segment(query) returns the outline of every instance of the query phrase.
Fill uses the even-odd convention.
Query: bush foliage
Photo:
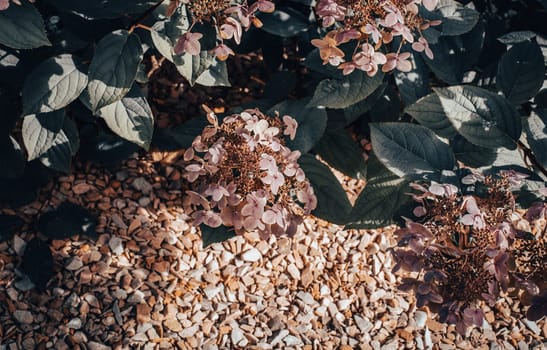
[[[200,213],[195,215],[206,242],[222,241],[247,228],[275,234],[294,232],[303,212],[349,228],[374,228],[396,223],[406,225],[405,234],[431,238],[436,232],[422,232],[432,218],[426,214],[439,194],[430,189],[456,187],[462,197],[450,224],[472,235],[480,231],[498,232],[500,224],[509,225],[506,247],[490,247],[498,253],[486,252],[478,259],[507,259],[519,238],[510,219],[485,221],[479,229],[467,215],[482,215],[481,205],[469,208],[474,194],[466,193],[460,181],[471,172],[490,179],[508,170],[519,176],[519,185],[510,187],[516,202],[498,203],[507,210],[535,208],[535,220],[545,220],[547,161],[547,118],[545,1],[515,1],[395,0],[361,1],[323,0],[153,1],[46,0],[35,2],[2,0],[0,4],[0,103],[3,113],[0,144],[0,198],[13,207],[29,203],[54,174],[70,173],[74,156],[112,167],[140,149],[161,148],[167,141],[202,154],[186,157],[196,162],[185,169],[190,173],[217,165],[210,150],[236,134],[248,144],[266,142],[269,148],[257,162],[251,191],[238,186],[237,173],[230,174],[233,185],[221,178],[217,188],[192,188],[193,195],[199,197]],[[198,135],[205,141],[209,126],[196,120],[159,133],[147,96],[146,59],[152,55],[163,56],[191,85],[230,86],[230,75],[226,61],[231,55],[259,51],[270,76],[261,98],[229,112],[229,116],[208,114],[218,135],[209,142],[196,143]],[[464,325],[479,324],[480,315],[448,304],[453,298],[430,284],[443,279],[447,272],[428,259],[426,281],[406,283],[420,289],[429,286],[428,301],[441,305],[446,320]],[[84,211],[78,221],[66,213],[81,210],[67,205],[51,213],[38,229],[62,237],[88,231],[94,216]],[[351,177],[367,180],[365,188],[352,206],[339,182],[325,163]],[[259,115],[270,131],[251,123],[241,127],[248,132],[223,129],[218,124],[250,115]],[[534,316],[545,314],[544,282],[527,289],[535,296]],[[490,270],[489,284],[499,283],[504,291],[509,273],[501,262]],[[16,217],[2,215],[0,238],[5,240],[19,223]],[[281,149],[288,158],[281,168],[281,154],[274,167],[261,162]],[[444,265],[456,264],[474,245],[469,242]],[[417,186],[422,189],[424,205],[417,209],[410,192]],[[260,217],[250,212],[251,197],[261,204]],[[239,193],[241,197],[228,203],[223,193]],[[445,246],[460,237],[441,234]],[[245,210],[245,218],[227,215],[229,211]],[[303,170],[306,178],[283,181]],[[511,281],[525,283],[522,276],[513,271]],[[534,229],[525,236],[533,240],[541,233]],[[290,64],[287,55],[300,61],[299,67]],[[209,168],[198,176],[219,174]],[[281,135],[282,119],[289,132]],[[291,205],[297,210],[282,214]],[[475,297],[492,290],[480,290]],[[275,203],[282,199],[287,207]]]

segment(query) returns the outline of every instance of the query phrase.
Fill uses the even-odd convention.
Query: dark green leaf
[[[422,51],[421,55],[422,58],[434,74],[440,79],[449,84],[458,84],[462,82],[465,74],[479,58],[484,43],[485,35],[485,27],[482,20],[469,32],[460,36],[455,36],[441,37],[436,44],[429,45],[434,55],[434,60],[428,59]]]
[[[52,146],[56,137],[60,133],[63,126],[65,115],[64,110],[55,110],[57,111],[46,113],[42,113],[35,115],[28,115],[24,117],[22,128],[23,141],[27,150],[28,156],[28,160],[36,159],[48,151]]]
[[[531,116],[527,120],[526,127],[527,139],[531,149],[535,155],[536,159],[543,167],[547,168],[547,109],[538,109],[533,112]]]
[[[395,81],[399,92],[406,105],[410,105],[429,92],[429,79],[428,75],[429,71],[421,55],[416,54],[412,54],[410,59],[413,63],[413,69],[409,72],[404,72],[397,70],[394,73]]]
[[[70,141],[62,129],[59,133],[57,133],[52,143],[50,148],[43,154],[39,158],[42,164],[51,169],[62,172],[68,175],[71,171],[72,150]]]
[[[315,216],[335,224],[345,224],[352,209],[351,204],[348,199],[345,191],[337,179],[327,166],[320,162],[312,155],[305,154],[301,156],[298,162],[304,171],[312,186],[318,201],[318,207],[311,213]]]
[[[395,90],[392,86],[388,86],[384,91],[384,92],[369,111],[369,120],[374,122],[391,121],[397,121],[401,114],[401,102],[399,96]]]
[[[543,55],[540,48],[537,43],[528,41],[516,44],[503,55],[499,63],[496,79],[496,85],[504,94],[509,100],[516,104],[520,104],[525,102],[534,97],[541,87],[544,81],[545,69]]]
[[[143,53],[139,37],[124,30],[118,30],[107,35],[99,42],[89,68],[89,82],[88,89],[92,111],[96,111],[105,106],[120,100],[130,89],[134,82]]]
[[[442,26],[442,35],[455,36],[469,32],[475,25],[479,19],[479,12],[471,8],[465,6],[454,0],[440,0],[435,11],[441,14]]]
[[[148,150],[152,139],[154,119],[149,105],[138,86],[134,84],[130,91],[122,99],[104,107],[98,111],[98,116],[102,117],[110,129],[123,138],[136,144]]]
[[[23,105],[23,110],[24,114],[32,114],[49,112],[63,108],[78,98],[87,85],[88,80],[84,68],[77,58],[69,54],[63,54],[58,56],[48,59],[36,67],[25,80],[22,93]]]
[[[172,151],[189,148],[194,140],[196,136],[200,135],[207,123],[204,118],[194,118],[180,125],[170,128],[155,128],[152,145],[163,151]]]
[[[436,93],[432,93],[422,98],[415,103],[406,108],[405,112],[409,114],[422,125],[430,129],[440,136],[442,137],[449,138],[453,137],[458,134],[447,117],[445,111],[437,94]]]
[[[382,83],[374,92],[364,99],[342,110],[340,110],[343,116],[343,123],[342,128],[350,124],[356,120],[361,116],[370,111],[373,107],[384,95],[387,85],[386,83]]]
[[[88,0],[84,1],[64,0],[51,0],[54,6],[58,8],[60,11],[73,13],[82,15],[86,17],[95,19],[106,18],[115,18],[128,17],[131,15],[142,13],[157,3],[157,0],[134,0],[130,1],[124,0]]]
[[[206,86],[224,86],[228,87],[231,86],[228,75],[227,66],[226,62],[215,59],[209,67],[203,72],[199,76],[194,83],[201,85]]]
[[[435,136],[431,130],[419,125],[407,123],[371,123],[371,139],[373,150],[380,161],[391,171],[396,175],[410,179],[422,178],[426,174],[435,174],[439,175],[444,170],[452,170],[455,166],[455,160],[454,155],[448,145],[442,142]]]
[[[38,159],[27,163],[25,165],[23,156],[21,155],[22,166],[24,166],[24,171],[17,177],[9,179],[5,178],[0,178],[0,198],[11,206],[18,207],[28,204],[36,200],[38,188],[45,186],[51,180],[52,171],[44,166],[42,164]],[[9,167],[3,164],[0,164],[5,173]]]
[[[117,135],[97,131],[90,128],[86,128],[81,135],[82,139],[87,140],[81,144],[81,153],[84,158],[93,162],[105,165],[105,166],[110,167],[118,164],[127,159],[132,154],[139,150],[137,145],[122,138]]]
[[[13,215],[0,214],[0,243],[9,239],[13,236],[15,232],[17,232],[24,223],[20,217]]]
[[[295,119],[298,123],[296,135],[294,140],[287,139],[287,143],[288,147],[294,150],[299,150],[303,153],[309,152],[321,138],[325,130],[327,121],[327,115],[325,109],[318,108],[306,103],[309,101],[308,100],[286,100],[272,107],[267,114],[273,114],[277,111],[280,116],[288,115]]]
[[[217,228],[213,228],[203,224],[201,224],[200,227],[203,249],[214,243],[223,242],[231,238],[236,236],[235,232],[233,228],[229,228],[223,225]]]
[[[307,28],[309,24],[308,19],[301,13],[290,7],[277,7],[275,11],[270,14],[266,13],[262,13],[258,16],[263,24],[262,29],[269,33],[283,37],[291,37],[296,35]]]
[[[408,182],[392,173],[381,164],[376,164],[379,168],[375,175],[369,178],[365,187],[357,199],[350,216],[347,228],[363,229],[367,229],[383,227],[395,223],[398,218],[396,217],[402,207],[410,201]]]
[[[12,136],[6,135],[1,138],[0,143],[0,168],[3,170],[0,174],[0,178],[16,178],[22,175],[24,171],[25,165],[25,160],[20,146],[16,140]]]
[[[16,49],[32,49],[46,45],[50,46],[51,44],[48,39],[44,27],[44,23],[40,14],[33,5],[27,1],[23,1],[20,5],[13,4],[7,9],[0,12],[0,44]]]
[[[336,67],[329,64],[324,64],[320,56],[319,49],[316,48],[309,53],[303,63],[304,66],[311,70],[322,74],[331,78],[342,79],[344,78],[342,71]]]
[[[492,164],[497,157],[497,153],[495,149],[489,148],[480,147],[473,144],[468,141],[461,135],[457,134],[450,142],[457,160],[463,163],[468,166],[476,168]]]
[[[187,79],[190,85],[194,85],[197,81],[200,76],[208,69],[209,69],[216,59],[213,54],[207,51],[202,51],[199,55],[194,56],[186,53],[181,56],[177,56],[179,61],[176,65],[177,69],[182,76]]]
[[[499,41],[504,44],[509,45],[515,44],[527,41],[529,41],[537,36],[536,35],[535,33],[530,31],[515,31],[503,35],[497,39]]]
[[[482,88],[466,85],[434,89],[440,100],[446,115],[456,130],[469,141],[478,146],[491,148],[504,147],[511,149],[516,149],[516,141],[520,138],[522,127],[520,118],[513,105],[503,97]]]
[[[366,175],[366,164],[363,157],[363,152],[356,143],[345,130],[341,129],[336,130],[327,130],[319,142],[314,149],[320,155],[323,160],[336,169],[348,176],[359,179],[365,179]]]
[[[34,238],[27,243],[21,265],[21,271],[26,274],[36,287],[40,290],[45,290],[47,284],[54,275],[53,267],[54,268],[53,256],[48,244],[38,238]]]
[[[270,100],[274,103],[277,103],[287,98],[296,85],[297,77],[295,73],[291,71],[283,70],[284,71],[277,72],[269,79],[264,88],[263,95],[264,98]]]
[[[73,156],[76,154],[80,147],[80,143],[79,132],[77,127],[75,123],[70,118],[66,117],[64,119],[63,130],[69,141],[72,155]]]
[[[38,220],[37,227],[40,232],[51,239],[63,239],[82,234],[92,238],[96,236],[97,217],[81,206],[68,202],[64,202],[56,209],[43,214]]]
[[[547,108],[547,88],[543,88],[545,89],[540,90],[536,96],[534,98],[534,102],[537,106],[539,108]]]
[[[383,74],[379,72],[371,78],[364,71],[356,70],[351,74],[338,79],[326,79],[320,82],[315,91],[310,105],[319,106],[323,106],[331,108],[346,108],[366,98],[372,93],[382,84],[383,78]]]

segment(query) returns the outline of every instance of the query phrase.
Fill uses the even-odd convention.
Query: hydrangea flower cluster
[[[431,26],[440,25],[440,20],[430,21],[421,18],[418,14],[418,5],[423,5],[427,10],[432,11],[436,8],[438,0],[387,0],[359,1],[337,0],[319,0],[314,9],[324,28],[334,28],[328,32],[323,39],[313,39],[312,44],[319,48],[323,63],[339,67],[346,76],[356,69],[366,72],[370,76],[376,75],[380,64],[384,73],[396,69],[406,72],[412,69],[409,52],[400,52],[404,43],[411,43],[414,51],[423,52],[428,58],[433,59],[433,53],[421,32]],[[337,46],[355,40],[356,46],[350,60],[346,61],[345,53]],[[385,54],[379,51],[381,47],[387,47],[397,35],[402,38],[397,51]],[[419,35],[415,41],[415,34]]]
[[[310,214],[318,203],[313,189],[297,161],[300,156],[300,151],[292,151],[284,145],[283,134],[294,140],[298,122],[288,115],[281,117],[267,117],[257,109],[252,109],[224,118],[220,125],[212,111],[208,115],[209,125],[194,140],[192,146],[185,151],[184,158],[187,163],[183,176],[189,183],[189,188],[186,192],[185,208],[191,213],[194,225],[204,224],[211,227],[218,227],[222,225],[233,227],[236,233],[257,230],[263,238],[280,234],[294,235],[304,216]]]
[[[418,307],[426,306],[438,313],[441,321],[454,324],[460,333],[464,335],[468,326],[482,326],[484,317],[482,310],[477,305],[478,300],[484,300],[493,306],[501,293],[515,287],[520,288],[532,303],[528,313],[531,318],[539,318],[546,314],[545,305],[545,291],[547,287],[547,237],[545,233],[547,206],[544,202],[536,203],[522,216],[515,209],[515,203],[511,188],[512,184],[521,180],[521,174],[509,172],[497,178],[475,174],[470,174],[462,178],[462,190],[451,184],[439,184],[432,181],[430,185],[412,184],[413,188],[419,192],[412,195],[419,204],[413,213],[420,218],[417,222],[407,219],[406,227],[397,231],[398,245],[394,250],[396,265],[394,270],[404,269],[412,274],[402,280],[401,290],[415,290]]]
[[[10,5],[10,0],[4,0],[0,0],[0,11],[8,9]],[[21,6],[22,5],[20,1],[21,0],[11,0],[14,4]],[[36,1],[34,0],[29,0],[29,2],[33,3]]]
[[[177,0],[170,3],[176,7],[180,3],[185,4],[190,16],[192,20],[192,24],[188,31],[181,36],[177,41],[174,48],[175,54],[180,55],[186,53],[193,55],[199,55],[201,48],[199,40],[203,37],[203,34],[198,32],[192,32],[192,29],[196,23],[209,22],[215,27],[217,33],[218,45],[211,50],[215,57],[220,60],[226,60],[230,55],[234,55],[233,50],[224,43],[224,39],[232,39],[238,44],[240,43],[243,31],[249,29],[253,25],[256,27],[261,27],[263,23],[255,16],[259,11],[267,13],[271,13],[275,10],[275,6],[273,2],[266,0],[259,0],[249,5],[247,0],[239,1],[225,0]]]

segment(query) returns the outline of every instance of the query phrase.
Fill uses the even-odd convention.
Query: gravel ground
[[[24,229],[8,241],[0,243],[0,350],[31,349],[280,349],[546,349],[547,325],[544,319],[536,323],[525,321],[520,304],[502,298],[493,309],[485,308],[487,322],[483,330],[473,329],[463,339],[455,330],[432,319],[427,312],[416,308],[414,297],[398,291],[396,287],[399,277],[391,273],[393,263],[389,250],[395,243],[392,237],[394,227],[377,230],[347,230],[314,218],[308,218],[294,238],[272,238],[263,242],[252,234],[202,248],[199,232],[189,226],[181,204],[180,152],[153,152],[145,156],[135,156],[117,170],[110,171],[87,164],[76,164],[73,175],[61,178],[42,190],[38,201],[16,211],[3,208],[0,212],[19,215],[27,221]],[[158,127],[175,125],[201,113],[200,105],[204,102],[220,114],[226,106],[236,106],[259,97],[263,86],[259,57],[242,55],[230,61],[232,88],[191,88],[169,67],[151,58],[149,93]],[[18,269],[27,242],[35,236],[36,215],[55,208],[65,200],[84,206],[99,217],[98,238],[75,237],[50,242],[56,270],[46,292],[38,292]],[[355,199],[364,183],[338,175],[351,199]]]
[[[179,160],[180,153],[155,153],[145,157],[130,159],[120,170],[111,172],[81,163],[74,175],[62,178],[42,191],[40,200],[17,211],[28,221],[25,229],[9,241],[0,243],[0,349],[232,349],[455,349],[546,349],[547,325],[544,319],[536,323],[525,320],[520,305],[508,299],[501,299],[494,309],[485,308],[487,322],[483,330],[473,329],[463,339],[455,330],[428,317],[427,311],[416,309],[414,296],[397,291],[397,277],[390,272],[393,263],[388,249],[394,245],[392,226],[381,230],[349,230],[312,218],[306,220],[300,232],[293,238],[275,238],[263,242],[252,234],[202,248],[199,232],[188,226],[181,204]],[[99,216],[99,238],[95,241],[81,237],[51,242],[56,272],[46,292],[40,293],[17,270],[26,243],[34,236],[32,221],[36,214],[57,206],[65,200],[82,205]],[[341,177],[352,198],[363,184]]]

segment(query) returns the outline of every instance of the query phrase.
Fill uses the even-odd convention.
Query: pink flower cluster
[[[419,218],[417,222],[407,219],[406,227],[396,231],[399,241],[393,252],[397,263],[394,270],[403,269],[409,271],[418,272],[417,277],[404,278],[400,290],[415,290],[418,307],[431,306],[438,311],[441,321],[454,324],[459,332],[464,334],[468,326],[481,326],[485,317],[480,309],[476,307],[476,302],[481,299],[493,305],[501,293],[511,287],[521,288],[532,296],[538,295],[547,285],[547,270],[545,266],[547,239],[544,232],[547,205],[543,202],[532,205],[524,217],[516,211],[511,187],[523,179],[523,175],[514,171],[504,172],[498,178],[472,173],[462,178],[462,186],[466,193],[462,194],[457,186],[450,184],[440,184],[433,181],[428,185],[412,184],[412,188],[418,192],[411,195],[420,204],[414,210],[414,215]],[[543,220],[543,227],[532,223]]]
[[[422,36],[421,31],[431,26],[438,25],[441,21],[428,21],[418,16],[418,5],[423,5],[427,10],[432,11],[436,8],[438,0],[390,0],[356,1],[334,0],[319,0],[316,6],[315,11],[322,23],[323,27],[337,26],[334,30],[329,31],[323,39],[313,39],[312,44],[319,48],[323,63],[339,67],[347,75],[357,69],[364,71],[370,76],[375,75],[378,70],[378,66],[382,64],[382,72],[388,72],[396,69],[406,72],[412,70],[412,63],[408,60],[410,53],[401,51],[402,45],[410,42],[414,51],[423,52],[428,58],[433,59],[433,54],[426,39]],[[381,47],[392,42],[393,38],[398,36],[403,37],[397,51],[385,54],[378,51]],[[345,53],[338,46],[351,41],[356,41],[356,47],[350,60],[346,61]],[[415,41],[414,33],[418,33],[418,37]]]
[[[9,8],[10,4],[10,0],[0,0],[0,11],[5,10]],[[20,0],[11,0],[13,3],[20,6],[21,4]],[[29,2],[33,3],[36,1],[34,0],[29,0]]]
[[[195,23],[206,21],[212,23],[215,27],[218,34],[218,45],[212,49],[212,52],[217,59],[222,60],[226,60],[230,55],[234,55],[233,50],[223,42],[226,39],[233,39],[237,45],[240,43],[243,31],[248,29],[253,25],[256,27],[261,27],[263,23],[255,16],[258,11],[269,13],[275,11],[275,6],[273,2],[266,0],[258,0],[250,5],[244,0],[234,6],[231,1],[221,0],[211,1],[207,0],[183,1],[181,2],[186,5],[189,12],[194,21],[190,29],[179,38],[176,43],[174,49],[175,54],[180,55],[187,53],[191,55],[198,55],[201,51],[201,46],[199,41],[203,36],[203,34],[191,31]]]
[[[294,235],[305,214],[309,215],[318,203],[313,190],[303,171],[297,162],[300,156],[300,151],[292,151],[284,144],[283,135],[294,139],[298,123],[291,116],[275,117],[267,117],[258,110],[252,109],[225,118],[220,125],[213,113],[209,113],[208,118],[210,123],[194,141],[192,147],[186,150],[184,158],[187,163],[183,176],[189,183],[185,205],[186,209],[191,213],[194,225],[204,224],[213,227],[225,226],[233,227],[238,234],[248,231],[257,230],[264,239],[271,235]]]

